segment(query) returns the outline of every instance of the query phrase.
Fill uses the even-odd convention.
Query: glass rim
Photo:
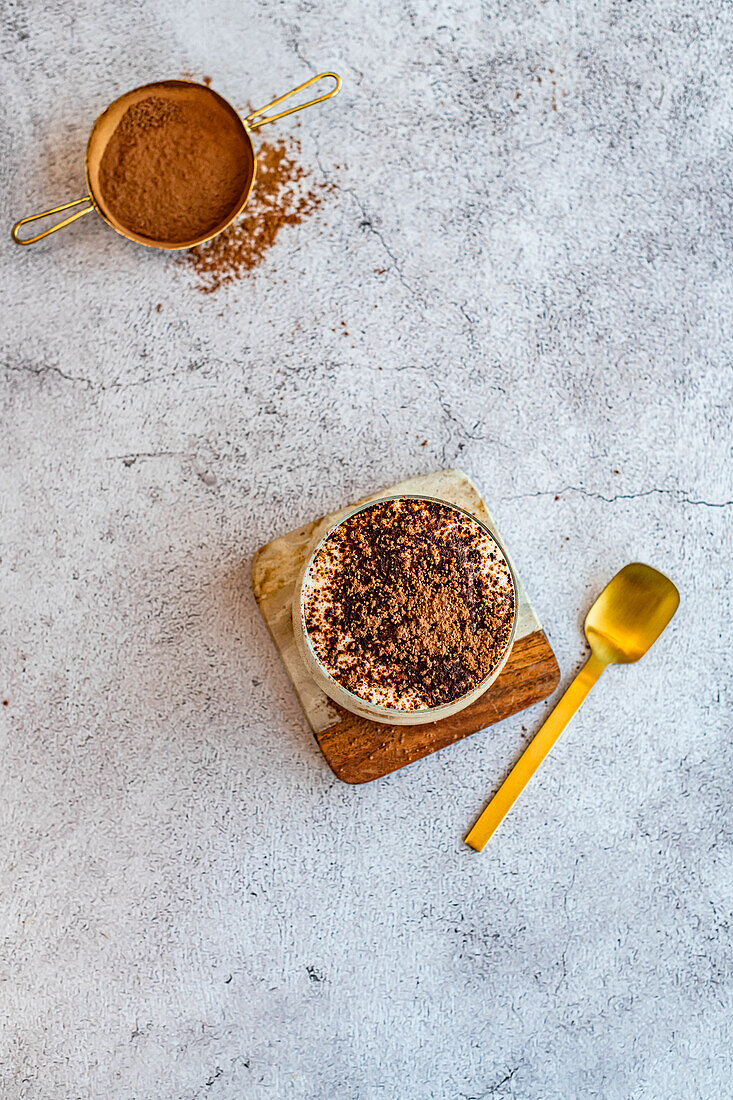
[[[302,569],[297,596],[299,618],[304,642],[310,655],[324,678],[346,696],[361,710],[366,708],[388,719],[397,715],[414,714],[426,715],[425,722],[434,721],[442,716],[441,712],[456,713],[456,704],[468,696],[479,698],[488,687],[502,667],[514,642],[518,618],[518,603],[519,597],[517,579],[509,556],[502,542],[485,523],[468,510],[445,499],[422,494],[398,493],[379,497],[354,507],[328,528],[315,545]],[[500,657],[491,669],[474,687],[446,703],[433,707],[406,710],[374,703],[351,691],[330,674],[315,651],[306,625],[304,611],[304,595],[308,577],[316,556],[329,537],[344,523],[355,515],[372,507],[393,500],[420,500],[441,505],[468,518],[477,524],[499,550],[508,568],[514,597],[512,623],[509,637]]]

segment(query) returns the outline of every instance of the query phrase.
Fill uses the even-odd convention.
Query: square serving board
[[[518,619],[514,645],[504,670],[483,696],[463,710],[441,721],[413,726],[393,726],[362,719],[341,708],[319,689],[302,662],[296,647],[291,618],[292,599],[297,576],[314,547],[327,530],[358,505],[387,496],[406,493],[430,496],[458,505],[483,522],[500,538],[481,494],[465,473],[456,469],[447,469],[410,479],[349,504],[341,510],[319,518],[268,543],[257,551],[252,562],[252,585],[257,604],[285,666],[319,746],[335,775],[346,783],[357,784],[374,780],[485,728],[549,696],[560,680],[558,663],[518,575]]]

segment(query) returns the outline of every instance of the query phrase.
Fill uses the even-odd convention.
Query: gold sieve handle
[[[89,195],[82,198],[21,219],[13,227],[11,233],[12,238],[15,243],[23,246],[30,245],[65,227],[94,209],[94,205]],[[19,237],[19,231],[24,225],[80,205],[84,203],[90,204],[37,235],[29,238],[23,238]]]
[[[336,73],[327,72],[316,75],[304,83],[272,101],[262,108],[251,113],[245,117],[244,122],[251,129],[255,129],[264,124],[269,123],[328,99],[336,95],[341,87],[341,79]],[[324,94],[307,102],[270,116],[258,118],[266,111],[276,106],[297,93],[326,78],[336,81],[334,87]]]

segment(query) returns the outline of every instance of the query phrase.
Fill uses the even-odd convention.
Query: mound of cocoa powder
[[[124,113],[104,149],[99,169],[99,197],[101,208],[126,229],[154,241],[180,244],[212,234],[230,215],[242,199],[253,170],[253,158],[238,121],[214,93],[199,85],[188,89],[161,87],[133,103]]]

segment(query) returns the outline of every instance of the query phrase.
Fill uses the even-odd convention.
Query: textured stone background
[[[2,207],[6,221],[83,193],[83,150],[92,119],[119,92],[150,79],[198,71],[236,103],[260,103],[325,67],[344,75],[342,97],[281,126],[299,137],[307,170],[336,189],[309,223],[284,232],[262,269],[233,288],[205,298],[173,259],[125,242],[94,217],[27,251],[2,238],[2,690],[0,1045],[0,1096],[15,1100],[218,1098],[716,1098],[732,1095],[731,975],[730,488],[733,12],[723,0],[403,3],[398,2],[7,3],[2,50]],[[388,779],[359,789],[337,783],[320,757],[248,591],[249,558],[261,542],[393,480],[455,463],[480,484],[554,642],[566,683],[585,655],[580,622],[593,596],[619,566],[638,557],[669,571],[683,604],[669,632],[641,665],[609,672],[520,807],[481,857],[462,845],[462,834],[543,716],[542,706]]]

